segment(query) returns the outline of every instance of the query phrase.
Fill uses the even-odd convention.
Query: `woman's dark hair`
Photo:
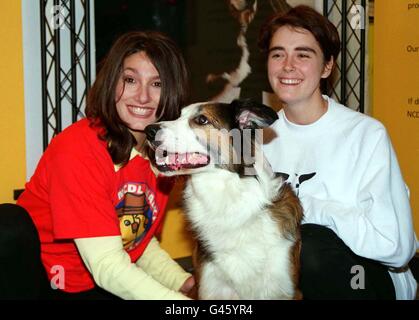
[[[319,44],[324,56],[326,62],[329,62],[333,56],[335,63],[339,54],[341,45],[338,32],[335,26],[325,17],[310,7],[304,5],[300,5],[290,9],[288,12],[274,15],[265,22],[260,31],[258,45],[263,52],[268,53],[271,40],[275,32],[282,26],[288,26],[292,28],[302,28],[309,31],[312,34]]]
[[[106,57],[94,83],[88,94],[86,110],[86,115],[93,125],[98,125],[104,130],[100,137],[107,142],[109,152],[114,163],[123,165],[128,162],[131,150],[137,142],[117,113],[116,104],[116,86],[122,74],[124,61],[129,55],[144,51],[159,73],[161,84],[161,94],[156,114],[158,120],[172,120],[179,117],[181,108],[188,102],[189,94],[189,84],[188,73],[184,59],[178,47],[172,40],[162,33],[154,31],[137,31],[127,33],[119,37],[113,45]]]

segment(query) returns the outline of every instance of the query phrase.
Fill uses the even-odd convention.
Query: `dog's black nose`
[[[154,141],[158,131],[160,130],[160,125],[156,124],[151,124],[146,127],[144,131],[145,131],[147,139],[151,142]]]

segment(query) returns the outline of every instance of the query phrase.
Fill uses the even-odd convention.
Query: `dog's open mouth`
[[[155,154],[156,164],[159,170],[163,172],[168,171],[176,171],[182,169],[193,169],[203,167],[209,164],[210,158],[206,155],[202,154],[198,152],[186,153],[170,153],[165,151],[163,152],[158,152]]]

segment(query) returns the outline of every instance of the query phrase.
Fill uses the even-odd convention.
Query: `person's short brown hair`
[[[338,32],[335,26],[325,17],[309,6],[301,5],[290,9],[288,12],[284,13],[276,14],[269,18],[263,25],[260,30],[258,43],[259,47],[262,51],[267,53],[269,51],[271,40],[275,32],[282,26],[288,26],[292,28],[301,28],[310,32],[318,42],[327,63],[333,57],[335,62],[340,52],[341,43]]]
[[[116,41],[105,58],[95,81],[88,95],[86,110],[86,116],[95,124],[99,124],[104,130],[104,134],[100,137],[108,142],[108,150],[115,164],[125,164],[129,159],[131,150],[136,144],[135,139],[117,113],[116,104],[116,86],[122,74],[124,61],[127,57],[139,52],[144,52],[151,61],[159,73],[161,84],[161,94],[156,114],[158,120],[172,120],[179,117],[181,108],[188,103],[189,95],[189,84],[188,73],[184,59],[178,47],[172,40],[162,33],[154,31],[134,31],[122,35]]]

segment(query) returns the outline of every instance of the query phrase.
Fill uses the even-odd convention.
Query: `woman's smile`
[[[149,107],[143,107],[135,105],[127,105],[128,110],[132,116],[142,118],[148,118],[154,115],[155,111],[155,108]]]

